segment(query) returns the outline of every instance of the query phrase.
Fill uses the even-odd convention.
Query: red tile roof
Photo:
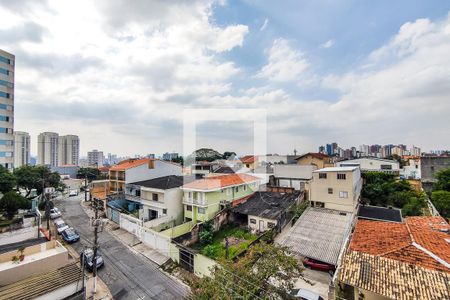
[[[450,272],[450,226],[440,217],[408,217],[405,223],[384,222],[380,221],[360,220],[357,222],[349,248],[349,250],[365,252],[374,255],[386,257],[407,263],[415,264],[427,268],[441,271]]]
[[[209,176],[202,179],[191,182],[184,185],[183,188],[189,189],[210,190],[218,189],[229,186],[239,185],[241,184],[255,182],[259,180],[259,178],[251,175],[245,174],[226,174],[228,175],[213,176]]]
[[[241,156],[240,161],[242,161],[244,163],[254,163],[256,161],[256,157],[253,155],[247,155],[242,157]]]
[[[110,168],[111,171],[122,171],[139,166],[145,164],[154,159],[147,158],[143,158],[141,159],[130,159],[124,160],[115,165]]]
[[[321,153],[316,153],[310,152],[305,154],[304,154],[296,158],[296,160],[300,159],[301,158],[309,155],[314,157],[318,159],[322,159],[329,158],[329,156],[325,154]]]

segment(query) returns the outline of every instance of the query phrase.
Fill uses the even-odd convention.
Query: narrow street
[[[114,299],[181,299],[188,295],[189,291],[181,284],[159,270],[156,264],[138,254],[134,253],[126,246],[105,230],[99,234],[99,250],[103,257],[105,264],[98,272],[99,276],[109,288]],[[78,253],[84,249],[92,246],[93,236],[94,236],[93,229],[90,225],[90,219],[81,206],[80,200],[85,197],[82,193],[80,196],[66,198],[55,201],[55,205],[61,210],[63,220],[79,232],[81,238],[79,242],[72,244],[72,246]]]

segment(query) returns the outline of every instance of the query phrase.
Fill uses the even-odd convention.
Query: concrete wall
[[[378,159],[366,158],[357,158],[359,159],[355,159],[343,161],[336,163],[336,166],[350,166],[359,165],[362,170],[371,171],[393,171],[398,172],[400,168],[398,162],[393,160]],[[383,170],[382,166],[390,166],[391,168],[390,170],[384,169]]]
[[[200,254],[196,254],[194,257],[194,272],[197,276],[201,277],[208,276],[206,277],[211,277],[211,271],[215,268],[213,267],[218,266],[217,262],[207,257]]]
[[[269,223],[273,223],[273,227],[275,227],[277,223],[277,220],[273,220],[256,216],[253,216],[249,215],[248,218],[248,225],[251,230],[252,233],[261,232],[268,231],[266,230],[272,229],[269,227]],[[252,223],[252,221],[253,220],[256,222]]]
[[[145,164],[126,170],[125,179],[125,183],[131,183],[161,177],[171,175],[182,175],[182,167],[173,163],[158,160],[154,160],[154,169],[149,169],[148,164]]]
[[[450,168],[450,157],[421,157],[420,163],[421,175],[422,181],[435,181],[435,176],[438,171],[445,169]]]
[[[0,255],[0,286],[9,284],[21,280],[30,276],[47,272],[59,268],[68,264],[68,251],[58,241],[53,240],[48,242],[28,247],[24,249],[25,260],[19,263],[12,262],[12,258],[19,255],[18,251],[13,251],[1,254]]]

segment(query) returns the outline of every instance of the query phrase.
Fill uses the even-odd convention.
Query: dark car
[[[309,258],[305,258],[303,262],[303,263],[305,267],[317,270],[328,272],[331,274],[333,274],[335,270],[335,266],[330,264],[325,263],[320,261]]]
[[[94,264],[93,263],[93,254],[94,254],[92,249],[89,248],[80,253],[80,259],[84,261],[84,264],[87,269],[91,272],[93,271]],[[101,255],[97,250],[97,269],[101,268],[104,264],[104,263],[103,259]]]
[[[72,228],[68,228],[61,233],[62,237],[63,238],[65,242],[69,243],[73,243],[79,241],[80,237],[78,233]]]

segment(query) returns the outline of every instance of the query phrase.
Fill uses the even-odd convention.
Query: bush
[[[433,191],[431,196],[432,202],[433,204],[441,215],[445,218],[450,218],[450,192],[448,191],[441,190],[437,191]]]
[[[409,201],[402,209],[402,214],[404,217],[409,216],[419,216],[423,214],[422,209],[425,205],[425,203],[423,199],[414,197],[409,200]]]
[[[211,221],[209,221],[204,223],[203,224],[202,229],[199,234],[200,243],[205,245],[210,244],[212,243],[213,239],[213,227]]]
[[[0,200],[0,209],[4,210],[6,214],[7,218],[11,220],[15,215],[17,213],[18,209],[30,209],[31,207],[31,201],[27,199],[19,194],[13,191],[10,191],[5,194]]]

